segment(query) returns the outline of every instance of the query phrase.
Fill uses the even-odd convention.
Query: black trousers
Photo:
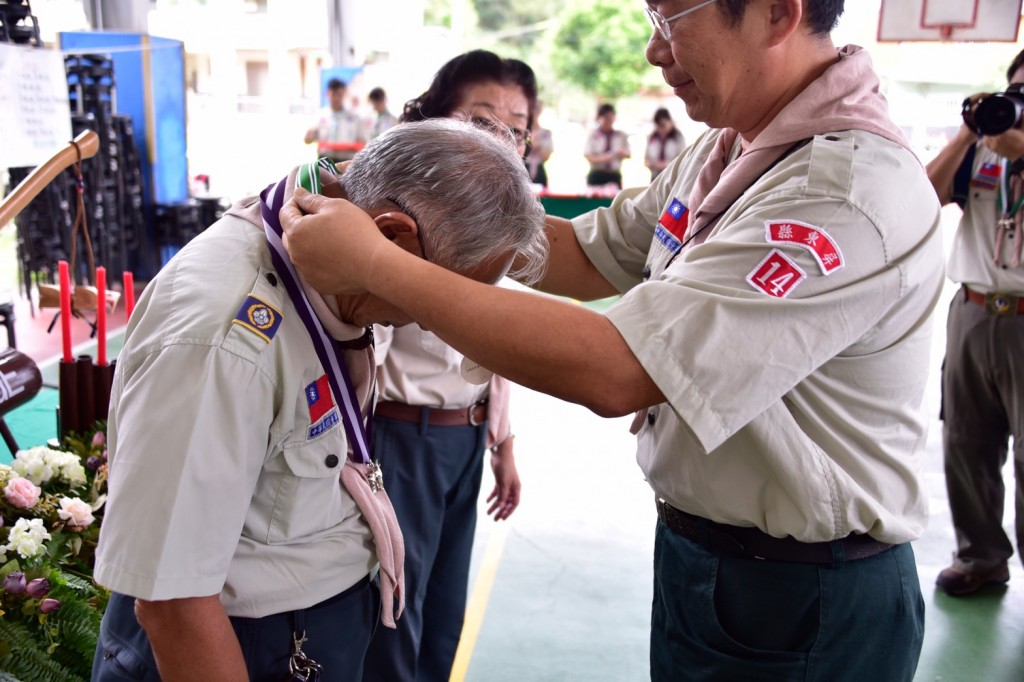
[[[259,618],[230,618],[239,641],[251,680],[255,682],[281,682],[287,678],[297,615],[308,640],[301,646],[304,653],[323,667],[322,682],[358,682],[361,678],[365,653],[378,621],[380,602],[378,586],[367,577],[342,593],[300,612],[286,612]],[[133,597],[113,592],[103,618],[92,670],[91,682],[111,682],[134,681],[157,682],[161,679],[146,634],[135,618]]]
[[[462,629],[467,601],[469,571],[485,455],[486,422],[476,426],[434,426],[378,417],[374,421],[374,451],[380,460],[386,487],[404,536],[406,555],[405,565],[406,607],[396,630],[379,628],[368,651],[363,682],[436,682],[449,680]]]
[[[588,186],[599,186],[611,183],[622,189],[622,177],[621,172],[614,172],[598,170],[593,170],[588,173],[586,181]]]

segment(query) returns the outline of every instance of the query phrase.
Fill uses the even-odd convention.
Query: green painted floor
[[[10,412],[4,418],[17,444],[22,448],[45,444],[48,440],[57,438],[57,420],[56,409],[59,403],[57,364],[53,361],[38,364],[42,377],[43,386],[34,399]],[[108,336],[108,357],[113,358],[120,352],[123,342],[123,330]],[[95,344],[86,344],[75,349],[75,357],[82,354],[89,354],[95,357]],[[0,440],[0,464],[10,463],[11,454]]]

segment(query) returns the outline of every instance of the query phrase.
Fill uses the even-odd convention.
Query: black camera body
[[[1020,125],[1024,111],[1024,84],[1014,82],[1003,92],[984,96],[972,105],[970,98],[964,100],[962,107],[962,116],[966,125],[978,135],[991,136],[999,135]]]

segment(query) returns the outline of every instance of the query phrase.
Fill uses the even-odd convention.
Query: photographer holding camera
[[[1013,545],[1002,528],[1004,488],[1001,471],[1008,454],[1008,437],[1013,436],[1016,486],[1016,533],[1018,550],[1024,546],[1024,362],[1024,267],[1022,263],[1022,205],[1024,201],[1024,130],[1021,123],[1024,110],[1024,50],[1015,57],[1006,73],[1010,86],[1004,93],[973,95],[964,101],[963,124],[955,137],[926,168],[941,203],[955,202],[964,210],[949,256],[948,276],[962,287],[949,306],[942,384],[942,406],[945,476],[957,546],[952,565],[940,572],[935,585],[950,595],[969,595],[990,584],[1005,584],[1009,579],[1008,559],[1013,555]]]

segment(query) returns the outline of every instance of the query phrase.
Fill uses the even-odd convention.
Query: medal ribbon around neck
[[[383,477],[379,465],[370,458],[370,432],[373,415],[364,423],[354,388],[344,362],[341,344],[327,335],[306,296],[293,265],[282,243],[282,231],[278,213],[283,204],[287,178],[266,188],[261,194],[261,213],[274,265],[296,307],[299,316],[308,331],[318,357],[325,370],[331,389],[342,412],[344,424],[351,448],[350,460],[340,471],[340,482],[352,497],[371,531],[380,568],[381,624],[394,629],[405,605],[404,555],[404,540],[392,505],[383,486]],[[320,167],[336,174],[335,165],[322,161],[300,167],[296,184],[312,192],[320,190],[319,171]]]
[[[342,413],[343,421],[352,449],[350,457],[353,461],[371,465],[369,426],[364,422],[357,397],[343,358],[343,352],[336,341],[326,333],[314,311],[299,281],[297,273],[283,245],[282,238],[283,231],[277,214],[283,205],[287,178],[267,187],[260,195],[260,208],[267,240],[275,268],[296,308],[300,318],[308,331],[318,358],[324,368],[329,384]],[[319,169],[323,168],[337,174],[336,168],[327,158],[321,161],[303,165],[299,169],[295,185],[314,193],[320,193],[322,187],[319,176]]]

